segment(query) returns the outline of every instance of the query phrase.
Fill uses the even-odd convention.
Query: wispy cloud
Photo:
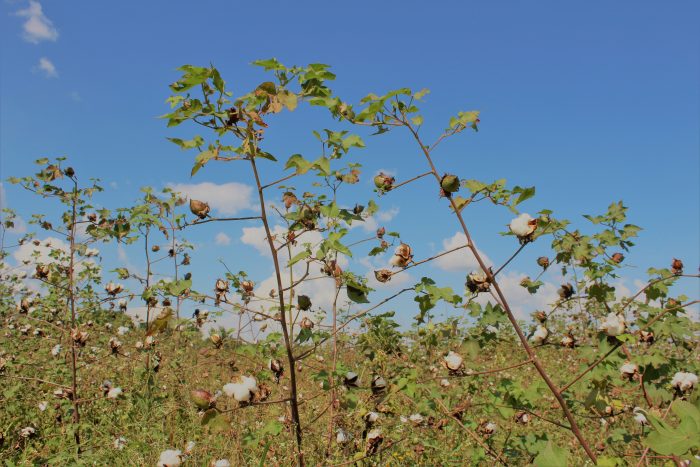
[[[197,184],[168,184],[168,186],[177,192],[187,195],[188,197],[207,202],[213,210],[225,215],[232,215],[242,210],[253,208],[251,197],[253,191],[252,186],[240,183],[233,182],[222,184],[217,184],[209,182],[205,182]]]
[[[56,41],[59,35],[58,31],[53,25],[52,21],[43,13],[42,5],[36,1],[30,0],[28,8],[18,11],[16,15],[27,19],[23,25],[23,38],[28,42],[36,44],[45,40],[52,41]]]
[[[55,66],[49,59],[45,57],[41,57],[39,60],[38,69],[44,73],[47,78],[57,78],[58,74]]]
[[[215,242],[217,246],[218,245],[225,246],[230,244],[231,243],[231,239],[227,234],[223,232],[218,232],[215,238]]]

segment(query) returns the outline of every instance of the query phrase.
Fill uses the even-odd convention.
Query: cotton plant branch
[[[474,256],[500,300],[504,310],[524,349],[537,371],[556,399],[569,423],[572,431],[581,446],[591,460],[595,463],[597,458],[581,431],[567,403],[534,352],[516,319],[507,300],[493,274],[485,263],[473,240],[462,216],[460,208],[451,196],[447,198],[467,240],[468,245]],[[394,112],[391,117],[408,130],[419,147],[438,185],[440,185],[441,178],[430,154],[430,150],[422,141],[416,130],[402,111],[400,115]]]

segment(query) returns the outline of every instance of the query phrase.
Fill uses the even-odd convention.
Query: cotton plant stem
[[[295,361],[287,323],[285,302],[281,274],[281,269],[277,253],[266,213],[266,207],[264,195],[255,159],[255,154],[250,154],[249,159],[256,183],[261,213],[261,219],[266,233],[266,237],[273,261],[277,286],[280,312],[280,319],[288,360],[290,379],[290,405],[296,441],[296,449],[297,463],[300,467],[304,465],[304,460],[302,446],[302,430],[299,413]]]
[[[466,237],[468,245],[479,265],[486,275],[502,304],[505,312],[515,331],[525,351],[543,380],[557,400],[571,427],[571,430],[588,456],[593,462],[597,463],[596,457],[582,433],[560,391],[551,379],[543,366],[539,361],[517,321],[498,283],[485,263],[472,238],[459,209],[454,200],[450,196],[449,200],[455,214]],[[411,133],[424,155],[439,186],[441,178],[428,149],[423,143],[418,134],[407,120],[403,118],[402,123]]]
[[[77,181],[73,179],[74,186],[71,201],[71,219],[70,242],[70,259],[68,279],[69,279],[69,294],[68,298],[70,306],[71,328],[76,330],[76,312],[75,271],[75,261],[76,245],[75,241],[76,233],[77,207],[77,200],[78,192]],[[71,388],[72,392],[71,397],[73,408],[72,420],[75,425],[74,437],[77,447],[78,455],[81,451],[81,445],[79,423],[80,425],[80,416],[77,389],[77,353],[76,349],[77,343],[71,336]]]

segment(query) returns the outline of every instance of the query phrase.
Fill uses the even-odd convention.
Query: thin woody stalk
[[[76,247],[75,243],[77,211],[77,202],[78,192],[77,181],[73,179],[73,188],[71,200],[71,219],[70,242],[70,261],[68,275],[69,282],[68,299],[70,309],[71,321],[71,329],[76,330],[75,282],[75,257]],[[74,430],[74,437],[77,447],[78,454],[81,450],[79,424],[80,422],[80,416],[78,399],[77,394],[77,356],[76,347],[77,343],[75,339],[71,339],[71,397],[73,408],[73,413],[72,418],[75,425]]]
[[[501,302],[508,318],[512,325],[524,349],[538,372],[558,402],[571,427],[571,430],[590,459],[596,464],[596,457],[582,433],[560,391],[551,379],[543,366],[539,361],[535,353],[527,341],[527,339],[514,316],[505,296],[502,291],[493,274],[485,263],[473,241],[459,209],[454,200],[450,197],[448,198],[467,240],[468,247],[472,252],[480,267],[483,270]],[[430,156],[430,150],[424,145],[417,132],[404,116],[400,121],[410,132],[422,151],[439,186],[441,178]]]
[[[280,319],[288,360],[290,376],[290,395],[289,400],[291,408],[293,425],[295,431],[297,454],[297,464],[303,467],[304,461],[302,447],[302,431],[299,414],[295,362],[293,351],[287,326],[287,321],[285,313],[285,304],[281,274],[281,270],[277,254],[277,250],[275,246],[267,217],[263,189],[258,172],[254,154],[249,157],[257,188],[261,213],[261,218],[265,231],[267,240],[272,257],[275,270],[275,275],[277,284],[280,313]]]

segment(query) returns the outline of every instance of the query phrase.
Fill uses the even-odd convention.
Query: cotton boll
[[[53,356],[57,356],[60,354],[61,350],[61,346],[60,344],[56,344],[51,350],[52,357]]]
[[[537,226],[537,221],[530,216],[530,215],[526,213],[521,213],[518,217],[514,219],[510,222],[509,227],[512,233],[516,235],[520,239],[524,239],[530,236],[535,230]]]
[[[620,373],[625,377],[631,378],[633,376],[638,372],[638,367],[635,363],[627,362],[621,366],[620,369]]]
[[[443,363],[445,367],[449,370],[453,372],[457,371],[461,369],[463,365],[463,357],[459,354],[453,351],[449,351],[447,355],[443,359]]]
[[[211,464],[212,466],[213,467],[231,467],[231,466],[230,462],[226,459],[220,459],[215,461]]]
[[[338,429],[336,437],[336,442],[339,444],[344,444],[348,442],[349,438],[345,431],[341,429]]]
[[[130,329],[129,327],[125,326],[120,326],[119,328],[118,326],[117,333],[119,335],[124,335],[128,333]]]
[[[612,312],[607,315],[605,319],[601,324],[600,328],[603,332],[604,330],[608,336],[616,336],[624,333],[626,328],[625,317],[621,315],[617,315]]]
[[[425,420],[423,416],[422,415],[418,413],[413,414],[409,416],[409,421],[415,425],[421,425],[424,421]]]
[[[109,389],[106,396],[109,399],[116,399],[120,397],[122,393],[122,389],[118,387],[114,387],[110,389]]]
[[[540,344],[544,343],[548,336],[549,332],[545,326],[541,325],[539,325],[534,333],[532,337],[533,342],[537,344]]]
[[[634,420],[641,425],[648,425],[649,423],[642,410],[640,407],[635,407],[633,411],[634,415]]]
[[[166,450],[161,452],[157,467],[180,467],[182,460],[182,452],[179,450]]]
[[[126,438],[122,437],[119,437],[115,439],[113,443],[113,447],[118,450],[121,450],[126,446],[127,442]]]
[[[693,389],[698,383],[698,376],[692,373],[684,372],[677,372],[674,376],[671,383],[672,386],[682,392],[687,392]]]

